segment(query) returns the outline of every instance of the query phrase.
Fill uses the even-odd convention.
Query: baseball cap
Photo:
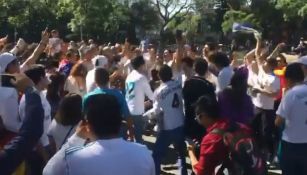
[[[96,56],[91,60],[93,64],[95,67],[96,68],[100,67],[101,68],[106,68],[108,64],[108,60],[105,56],[101,55],[98,55]]]
[[[0,73],[4,73],[6,68],[7,68],[8,64],[9,64],[13,61],[16,60],[16,56],[12,55],[14,54],[8,53],[4,53],[0,55]]]
[[[307,54],[306,56],[300,57],[297,61],[297,63],[303,64],[303,65],[307,66]]]

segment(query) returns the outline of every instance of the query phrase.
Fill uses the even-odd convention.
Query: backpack
[[[229,174],[234,175],[266,175],[267,173],[266,165],[263,157],[256,145],[255,141],[249,133],[242,128],[243,125],[236,123],[232,123],[229,128],[225,130],[219,129],[213,129],[211,133],[219,135],[223,137],[223,142],[225,146],[229,149],[229,158],[223,162],[222,166],[219,171],[219,174],[223,174],[223,170],[227,167]]]

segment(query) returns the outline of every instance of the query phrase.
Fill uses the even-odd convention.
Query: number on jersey
[[[126,87],[127,93],[126,91],[128,99],[131,99],[135,97],[134,92],[135,87],[135,83],[134,82],[131,82],[127,83]]]

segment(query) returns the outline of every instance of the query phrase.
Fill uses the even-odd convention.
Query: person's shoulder
[[[148,148],[144,145],[138,143],[134,143],[125,141],[125,148],[132,153],[137,153],[134,155],[143,156],[151,156],[151,154]]]
[[[65,149],[65,156],[66,158],[70,158],[75,156],[79,156],[77,155],[84,153],[82,152],[93,151],[91,150],[95,147],[93,147],[95,144],[95,142],[91,142],[93,143],[90,143],[85,146],[76,146]]]
[[[307,94],[307,85],[303,84],[301,85],[299,85],[292,88],[286,92],[286,95],[291,96],[300,96],[301,94],[305,94],[303,95]]]

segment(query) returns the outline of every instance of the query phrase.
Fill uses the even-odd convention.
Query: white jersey
[[[48,163],[44,169],[43,174],[46,175],[59,175],[57,174],[66,175],[155,175],[155,169],[153,160],[150,152],[145,146],[125,141],[119,138],[114,138],[116,139],[100,140],[96,141],[86,146],[74,147],[67,148],[67,143]],[[67,141],[71,143],[71,140]]]
[[[292,143],[307,143],[307,139],[306,135],[307,131],[307,85],[303,84],[305,85],[298,85],[294,87],[287,91],[284,97],[283,97],[279,107],[276,113],[285,120],[285,127],[283,131],[282,138],[284,141]]]
[[[154,98],[153,109],[156,113],[163,112],[163,115],[161,115],[162,119],[158,121],[158,128],[164,130],[171,130],[181,126],[183,126],[184,122],[183,103],[182,92],[182,86],[180,82],[171,80],[165,83],[161,84],[159,88],[157,88],[154,94]]]
[[[146,77],[140,73],[135,70],[134,70],[127,76],[125,85],[126,89],[126,100],[131,114],[134,115],[141,115],[145,112],[144,106],[145,96],[146,96],[151,100],[153,100],[153,93],[151,89],[148,81]]]

